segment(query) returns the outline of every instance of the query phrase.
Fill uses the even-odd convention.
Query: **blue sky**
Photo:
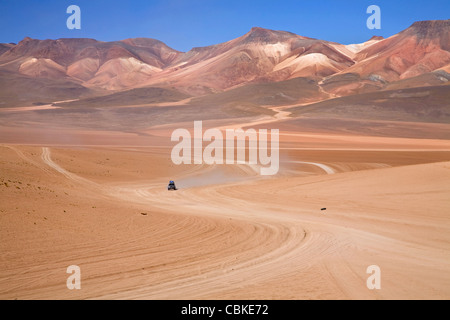
[[[103,0],[0,0],[0,42],[18,42],[27,36],[40,39],[75,38],[93,38],[104,41],[122,40],[127,38],[142,37],[155,38],[180,51],[187,51],[193,47],[211,45],[227,41],[245,34],[254,26],[278,30],[290,31],[300,35],[347,44],[364,42],[374,35],[390,36],[410,26],[414,21],[423,20],[448,19],[450,14],[450,0],[444,0],[392,0],[388,1],[382,0],[293,0],[239,0],[135,0],[125,1]],[[365,25],[369,16],[366,12],[367,7],[374,4],[381,8],[382,30],[369,30]],[[66,12],[67,7],[74,4],[81,8],[81,30],[68,30],[65,22],[69,16]]]

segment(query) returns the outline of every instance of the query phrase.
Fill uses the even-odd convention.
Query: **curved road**
[[[309,270],[310,266],[351,247],[348,240],[350,229],[334,225],[325,232],[321,231],[327,223],[311,221],[299,220],[297,216],[283,213],[284,208],[274,209],[253,200],[262,195],[257,192],[250,192],[250,196],[244,199],[241,192],[232,185],[218,185],[182,190],[176,193],[163,192],[155,183],[124,184],[116,186],[103,186],[69,172],[54,162],[49,148],[42,148],[42,159],[45,164],[72,181],[95,189],[99,192],[132,203],[137,203],[160,209],[164,212],[173,212],[184,215],[196,229],[206,227],[205,220],[209,223],[215,219],[221,219],[225,222],[229,219],[240,221],[240,225],[251,231],[244,242],[240,243],[235,249],[218,253],[216,258],[201,262],[201,268],[208,271],[199,271],[200,266],[192,263],[181,265],[177,275],[159,283],[135,286],[118,290],[113,293],[105,290],[88,297],[95,299],[180,299],[188,297],[192,299],[218,296],[228,290],[239,292],[239,288],[252,286],[269,281],[279,277],[285,279],[300,272]],[[347,274],[351,278],[354,274],[352,267],[344,264],[329,269],[328,273],[331,278],[338,272],[340,276]],[[189,233],[188,227],[177,230],[161,230],[160,237],[169,239],[182,233]],[[214,239],[204,239],[212,244],[223,243],[231,234],[226,233],[221,235],[214,232]],[[330,167],[316,163],[302,162],[320,167],[329,174],[336,173]],[[358,234],[363,234],[369,239],[372,235],[359,230]],[[161,277],[165,272],[170,273],[171,269],[165,268],[161,270]],[[100,280],[108,287],[110,279]],[[360,279],[352,279],[360,284]]]

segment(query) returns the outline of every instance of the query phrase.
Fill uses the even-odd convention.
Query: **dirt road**
[[[19,158],[37,180],[31,186],[44,178],[52,182],[47,188],[29,190],[29,203],[39,204],[44,219],[35,225],[25,222],[34,215],[8,214],[2,216],[3,236],[0,282],[0,296],[4,298],[162,299],[268,299],[308,299],[449,298],[450,279],[446,271],[450,266],[448,208],[448,182],[450,178],[450,164],[440,163],[347,172],[338,171],[339,166],[312,162],[298,162],[309,168],[318,167],[323,174],[262,179],[236,167],[234,173],[244,175],[245,179],[191,187],[174,192],[166,192],[165,160],[156,154],[116,151],[96,151],[94,159],[91,151],[15,147],[20,153],[7,148],[2,149],[2,159],[12,161]],[[65,289],[65,268],[73,264],[80,265],[83,274],[82,290],[75,292]],[[382,271],[382,290],[368,290],[366,268],[371,265],[379,265]],[[150,166],[155,173],[151,179],[117,179],[119,174],[131,170],[146,170]],[[105,168],[105,157],[118,161],[107,166],[114,174],[112,179],[98,177],[99,169]],[[183,174],[192,179],[216,168],[201,166]],[[15,197],[21,197],[21,190],[6,189],[7,204]],[[25,223],[26,233],[17,233],[17,223]],[[36,242],[40,230],[46,230],[46,236]],[[14,212],[14,208],[3,207],[3,212]],[[55,202],[55,195],[68,200]],[[74,202],[73,209],[66,209],[67,204]],[[69,216],[62,209],[72,212]]]

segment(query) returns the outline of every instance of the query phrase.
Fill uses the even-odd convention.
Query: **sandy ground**
[[[5,299],[434,299],[450,299],[450,141],[441,139],[392,138],[312,132],[296,132],[288,125],[281,127],[280,173],[273,177],[261,177],[246,165],[217,166],[197,165],[175,166],[170,159],[170,133],[173,128],[193,126],[185,123],[151,128],[137,139],[135,133],[111,132],[68,129],[58,135],[70,132],[88,137],[90,143],[65,143],[51,138],[58,133],[56,128],[1,127],[5,144],[0,145],[0,236],[0,298]],[[77,264],[81,269],[81,290],[68,290],[66,268]],[[377,264],[381,269],[381,290],[368,290],[366,268]],[[281,115],[272,120],[256,119],[253,124],[264,126],[285,118]],[[175,180],[180,191],[166,192],[168,180]],[[249,119],[243,119],[236,127],[250,125]],[[219,122],[209,122],[219,127],[226,124]],[[40,129],[40,136],[28,135]]]
[[[243,168],[223,168],[193,167],[186,171],[168,165],[165,153],[154,153],[148,150],[130,151],[103,149],[73,149],[2,146],[1,151],[2,161],[1,248],[0,297],[9,299],[84,298],[162,299],[205,298],[273,299],[448,298],[450,285],[449,223],[448,219],[450,162],[392,167],[385,163],[375,170],[355,164],[344,173],[328,174],[341,171],[342,164],[329,163],[330,172],[308,162],[297,163],[278,178],[263,179],[253,176]],[[82,267],[82,291],[69,291],[65,285],[67,266],[74,264]],[[369,291],[366,286],[366,268],[374,263],[382,269],[382,291]],[[165,184],[173,175],[179,176],[180,191],[171,194],[164,190]],[[237,181],[225,180],[234,175]]]

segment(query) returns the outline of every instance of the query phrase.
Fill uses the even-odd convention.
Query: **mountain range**
[[[432,86],[448,86],[450,78],[450,20],[417,21],[405,30],[388,38],[375,37],[363,43],[347,45],[305,37],[289,32],[271,30],[255,27],[243,36],[224,43],[205,47],[194,48],[187,52],[180,52],[155,39],[140,38],[109,42],[104,42],[91,39],[73,39],[41,40],[26,38],[16,44],[0,44],[0,107],[48,103],[62,100],[95,99],[101,103],[103,97],[111,103],[118,94],[129,104],[176,101],[188,98],[215,95],[236,101],[240,96],[262,105],[309,103],[352,95],[381,91]]]

